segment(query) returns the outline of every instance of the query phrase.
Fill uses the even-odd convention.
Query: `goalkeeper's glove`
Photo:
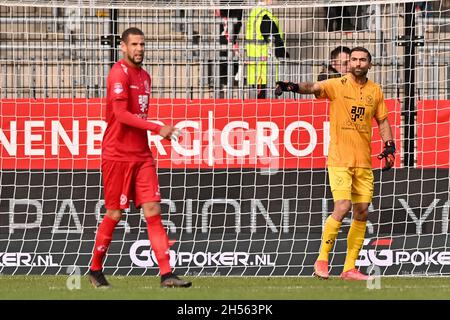
[[[289,82],[279,81],[277,82],[276,83],[275,94],[278,96],[283,95],[281,94],[285,91],[288,92],[290,91],[296,93],[298,92],[299,88],[298,84],[297,83]]]
[[[385,142],[385,144],[383,152],[379,154],[377,158],[381,160],[384,158],[386,159],[386,163],[385,165],[382,169],[382,171],[386,171],[390,169],[394,165],[395,161],[395,154],[394,156],[396,149],[395,144],[393,140],[389,140]]]

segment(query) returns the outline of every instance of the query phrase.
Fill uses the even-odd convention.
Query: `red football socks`
[[[169,250],[169,246],[168,237],[161,220],[161,216],[159,214],[152,217],[146,217],[148,234],[152,249],[155,253],[158,263],[160,270],[160,274],[163,275],[171,272]]]
[[[91,265],[90,270],[95,271],[102,270],[102,261],[106,253],[112,239],[112,235],[116,225],[120,221],[116,221],[107,216],[105,216],[102,221],[98,228],[95,243]]]

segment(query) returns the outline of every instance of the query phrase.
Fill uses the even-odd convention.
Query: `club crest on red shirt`
[[[121,83],[115,83],[113,87],[113,89],[114,93],[119,94],[123,92],[123,88]]]

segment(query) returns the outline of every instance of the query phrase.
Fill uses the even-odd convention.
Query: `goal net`
[[[255,60],[246,50],[246,34],[251,10],[258,5],[256,1],[91,1],[84,0],[45,1],[19,0],[0,2],[0,274],[65,274],[77,266],[84,274],[88,269],[97,228],[105,213],[100,167],[102,138],[105,128],[105,79],[112,65],[121,58],[119,36],[130,25],[142,29],[146,36],[144,67],[152,77],[150,119],[183,128],[180,140],[169,143],[149,134],[149,143],[157,162],[162,198],[163,222],[172,241],[171,263],[180,275],[310,276],[319,251],[322,228],[333,207],[326,167],[329,139],[328,101],[315,100],[312,96],[287,94],[277,98],[273,93],[275,80],[314,81],[330,64],[330,51],[339,46],[365,46],[373,55],[373,67],[367,75],[382,86],[398,150],[394,170],[381,172],[382,163],[376,157],[383,147],[376,123],[373,132],[373,162],[375,186],[364,243],[357,265],[365,271],[376,266],[381,275],[450,275],[449,211],[450,101],[450,10],[447,1],[426,1],[414,5],[406,1],[274,1],[266,7],[276,19],[285,54],[276,35],[269,35],[266,42],[265,69],[257,72],[256,83],[250,68]],[[157,275],[158,268],[149,243],[143,214],[131,204],[116,229],[105,262],[105,273],[120,275]],[[331,275],[342,272],[346,251],[346,237],[351,219],[349,215],[344,222],[330,257]]]

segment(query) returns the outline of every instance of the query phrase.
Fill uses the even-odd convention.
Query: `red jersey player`
[[[97,231],[91,266],[89,272],[89,280],[96,287],[110,287],[102,271],[102,262],[111,241],[113,232],[122,215],[122,210],[128,208],[130,200],[133,200],[137,208],[142,207],[147,224],[148,234],[152,248],[157,258],[161,276],[161,287],[190,287],[192,283],[181,279],[172,273],[169,261],[169,246],[168,237],[161,221],[161,215],[159,185],[154,160],[148,144],[147,129],[169,140],[176,136],[176,128],[169,125],[161,126],[147,121],[151,81],[149,74],[141,66],[143,61],[145,40],[143,32],[136,28],[129,28],[122,33],[121,49],[123,53],[123,59],[113,65],[107,80],[107,108],[106,115],[107,125],[102,144],[102,169],[106,214]]]

